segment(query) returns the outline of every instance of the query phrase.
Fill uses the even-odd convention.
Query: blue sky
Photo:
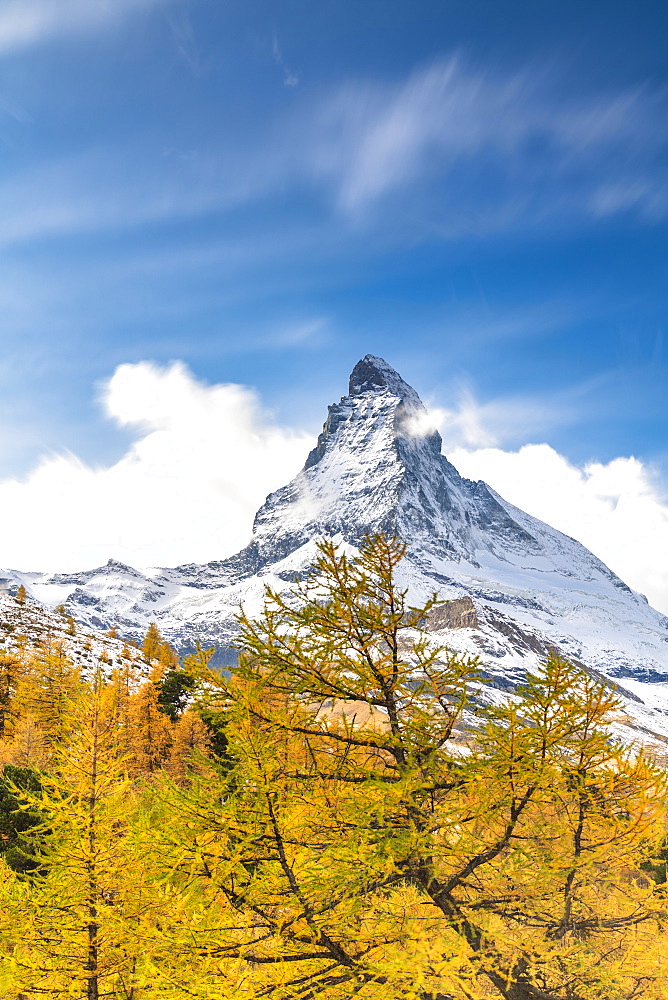
[[[668,482],[666,223],[668,219],[668,71],[665,6],[659,2],[472,0],[52,0],[6,0],[0,9],[0,406],[0,478],[26,478],[45,455],[72,453],[93,468],[120,461],[134,439],[132,426],[105,413],[99,399],[119,365],[184,363],[198,382],[252,386],[277,423],[312,435],[323,420],[325,405],[343,393],[350,368],[367,350],[385,357],[438,409],[475,411],[477,433],[462,432],[452,446],[517,448],[544,441],[576,467],[635,455],[661,498]]]

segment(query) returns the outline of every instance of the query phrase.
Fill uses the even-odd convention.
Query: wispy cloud
[[[578,398],[583,389],[574,389],[551,396],[507,396],[479,402],[470,384],[462,380],[456,392],[456,401],[454,407],[431,406],[413,429],[417,433],[424,433],[431,429],[439,431],[443,438],[444,450],[448,453],[458,448],[486,448],[538,437],[557,427],[574,423],[581,415]]]
[[[234,202],[245,194],[216,180],[215,168],[207,154],[183,156],[169,149],[157,160],[153,150],[128,145],[124,146],[94,148],[43,162],[29,170],[22,169],[0,181],[0,246],[8,246],[54,236],[102,232],[196,216]]]
[[[77,34],[99,29],[118,22],[130,14],[175,0],[5,0],[0,11],[0,53],[6,53],[22,49],[61,36]]]
[[[335,186],[337,201],[346,212],[357,213],[409,188],[437,186],[441,218],[446,214],[461,226],[475,225],[475,203],[490,225],[506,223],[509,215],[543,217],[553,212],[577,211],[599,216],[635,208],[648,217],[663,216],[668,208],[668,199],[663,195],[665,172],[656,155],[668,145],[664,94],[640,87],[627,92],[564,98],[557,77],[524,72],[509,77],[474,69],[457,55],[417,69],[407,79],[393,84],[374,81],[349,82],[319,110],[320,140],[313,150],[312,169]]]
[[[281,69],[283,76],[283,85],[290,88],[298,86],[299,82],[299,77],[288,65],[285,60],[282,48],[275,33],[272,39],[272,55],[277,66]]]
[[[325,317],[316,317],[316,318],[283,326],[265,337],[260,338],[259,344],[265,347],[274,348],[315,348],[323,346],[327,341],[327,330],[328,322]]]
[[[180,220],[269,202],[276,195],[284,206],[293,198],[313,210],[313,222],[323,232],[322,246],[360,228],[382,233],[385,242],[417,237],[437,240],[499,233],[525,226],[564,227],[627,212],[648,223],[668,214],[666,95],[643,87],[627,93],[564,99],[559,92],[559,80],[524,73],[505,77],[474,71],[455,56],[418,69],[400,82],[353,81],[317,97],[300,96],[286,113],[241,129],[230,146],[208,136],[197,150],[168,149],[160,159],[134,137],[114,147],[83,150],[0,179],[0,244],[38,240],[44,236],[99,232]],[[28,0],[0,11],[0,50],[61,30],[91,28],[128,13],[169,0],[62,0],[55,20],[51,0]],[[175,44],[196,73],[201,67],[187,20],[177,18]],[[274,57],[292,82],[278,40],[274,40]]]
[[[182,8],[169,13],[167,18],[170,28],[175,49],[178,55],[188,66],[196,77],[202,76],[205,71],[205,66],[197,40],[189,12]]]

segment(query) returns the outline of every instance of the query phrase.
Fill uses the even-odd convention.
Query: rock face
[[[434,607],[429,613],[425,625],[428,630],[439,631],[446,629],[479,629],[479,622],[476,608],[470,596],[465,596]]]
[[[383,360],[367,354],[352,370],[348,395],[330,407],[323,429],[301,472],[290,483],[270,495],[257,513],[249,546],[229,559],[168,569],[138,571],[116,562],[85,573],[53,576],[7,572],[7,581],[23,582],[35,599],[54,604],[66,600],[68,611],[77,619],[95,628],[117,627],[122,635],[138,636],[153,619],[176,646],[187,647],[196,639],[225,648],[235,637],[234,615],[241,601],[251,612],[260,605],[265,583],[282,589],[312,562],[317,540],[327,535],[354,549],[369,530],[398,534],[407,543],[407,556],[400,573],[414,600],[425,599],[436,590],[443,606],[434,609],[431,627],[446,635],[450,646],[481,655],[487,671],[503,687],[511,686],[552,647],[610,677],[624,677],[624,686],[651,705],[668,707],[668,621],[581,544],[509,504],[484,483],[465,480],[441,453],[441,440],[416,392]]]

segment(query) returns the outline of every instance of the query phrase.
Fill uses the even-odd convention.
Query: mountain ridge
[[[176,647],[187,648],[197,639],[224,648],[234,643],[236,610],[241,603],[252,613],[261,607],[265,583],[283,590],[314,561],[318,538],[330,537],[354,550],[369,530],[399,535],[408,546],[400,577],[418,601],[436,590],[442,602],[469,597],[479,608],[482,632],[468,636],[474,650],[484,632],[489,649],[481,653],[501,685],[533,666],[539,655],[518,634],[537,635],[535,647],[554,648],[602,673],[653,688],[648,702],[668,705],[668,689],[660,688],[668,669],[668,621],[582,544],[510,504],[485,483],[464,479],[441,452],[442,442],[415,390],[384,360],[368,354],[352,369],[347,395],[329,406],[323,429],[302,470],[292,481],[269,495],[256,514],[250,543],[228,559],[141,571],[112,559],[104,566],[74,574],[7,574],[45,604],[65,603],[71,616],[95,629],[117,628],[120,633],[137,639],[153,619]],[[515,639],[510,626],[493,634],[493,612],[516,623]],[[463,642],[465,629],[448,640]]]

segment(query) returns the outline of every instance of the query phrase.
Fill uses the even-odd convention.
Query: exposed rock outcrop
[[[468,595],[435,606],[428,614],[425,626],[428,630],[455,629],[479,629],[479,624],[476,609],[472,600]]]

